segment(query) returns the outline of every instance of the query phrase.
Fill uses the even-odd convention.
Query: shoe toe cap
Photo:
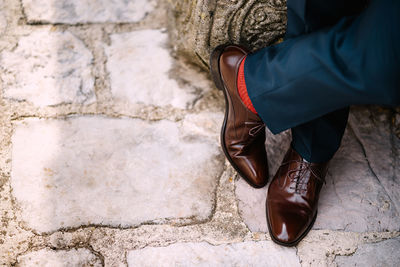
[[[255,187],[259,188],[263,187],[267,184],[268,180],[268,169],[266,165],[257,164],[253,164],[250,162],[244,162],[244,164],[240,164],[241,175],[245,177],[242,177],[249,182]]]
[[[301,238],[308,228],[310,221],[308,215],[298,210],[292,210],[286,207],[276,208],[267,209],[268,217],[268,224],[270,232],[273,238],[279,242],[290,245],[291,244],[295,245]]]

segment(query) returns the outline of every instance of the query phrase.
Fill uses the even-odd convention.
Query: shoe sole
[[[312,221],[305,231],[299,238],[292,242],[288,243],[283,242],[276,239],[272,233],[269,221],[268,210],[267,208],[266,211],[267,223],[270,236],[273,241],[278,244],[287,247],[292,247],[297,245],[308,233],[312,228],[314,224],[317,217],[318,212],[316,212],[315,216],[314,216]]]
[[[225,133],[229,107],[227,95],[227,91],[221,77],[219,64],[220,56],[224,50],[229,44],[221,45],[215,48],[211,54],[210,59],[210,69],[212,78],[217,88],[224,93],[225,103],[225,114],[220,136],[222,149],[226,157],[230,163],[233,167],[244,180],[251,186],[255,188],[263,188],[267,183],[260,185],[255,184],[243,174],[233,161],[230,156],[227,150],[226,146],[224,142],[225,138]]]

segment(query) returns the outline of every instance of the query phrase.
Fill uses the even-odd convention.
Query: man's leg
[[[292,128],[292,146],[302,157],[311,162],[325,162],[332,158],[339,147],[342,139],[347,122],[349,109],[346,108],[330,113],[314,120]],[[341,18],[358,14],[367,4],[367,0],[352,0],[354,1],[340,0],[325,1],[315,0],[287,0],[288,12],[288,24],[285,39],[288,39],[319,30],[325,27],[331,26],[338,22]]]
[[[341,135],[337,134],[337,129],[344,129],[346,109],[341,116],[337,111],[353,104],[379,104],[396,105],[400,104],[400,27],[400,2],[396,0],[375,0],[359,16],[343,18],[334,26],[325,28],[314,32],[290,39],[278,45],[264,49],[257,53],[248,57],[245,63],[246,84],[251,101],[259,115],[274,133],[301,125],[301,131],[295,131],[297,140],[306,140],[304,147],[311,150],[311,161],[322,161],[326,154],[321,148],[324,138],[330,139]],[[319,194],[321,190],[327,170],[327,162],[308,162],[291,147],[286,154],[282,163],[269,186],[266,204],[268,228],[272,239],[277,243],[287,246],[296,245],[310,230],[317,216]],[[317,151],[322,151],[322,158],[315,159],[314,142],[317,142]],[[334,146],[330,144],[325,149],[331,151]]]
[[[245,64],[245,75],[248,92],[254,106],[258,113],[273,133],[277,133],[306,123],[337,110],[356,104],[367,104],[400,105],[400,2],[396,0],[375,0],[359,16],[341,19],[335,26],[324,29],[298,37],[289,39],[275,46],[267,47],[247,57]]]

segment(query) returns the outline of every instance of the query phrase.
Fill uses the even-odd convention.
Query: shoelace
[[[245,125],[255,125],[249,131],[249,135],[253,137],[254,137],[261,133],[264,128],[265,130],[265,124],[261,122],[253,122],[249,121],[251,122],[245,122]]]
[[[294,189],[296,193],[300,193],[301,190],[304,190],[303,185],[308,184],[306,183],[301,182],[301,181],[304,176],[305,171],[310,171],[310,172],[315,179],[324,184],[326,183],[325,179],[323,178],[318,174],[311,168],[311,163],[306,162],[304,161],[296,160],[292,160],[283,163],[282,166],[287,165],[293,163],[300,163],[300,164],[299,168],[295,169],[289,171],[287,175],[291,180],[293,182],[295,182],[295,187],[290,189]],[[291,175],[294,174],[296,175]]]

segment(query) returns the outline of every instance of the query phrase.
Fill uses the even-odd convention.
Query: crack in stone
[[[149,118],[138,115],[131,115],[111,113],[105,113],[101,112],[99,113],[89,112],[85,112],[81,113],[78,111],[76,112],[70,112],[63,114],[59,114],[47,116],[37,115],[22,115],[16,116],[11,118],[11,122],[16,122],[21,121],[25,119],[35,118],[38,119],[55,119],[64,120],[70,118],[81,116],[88,116],[86,117],[95,116],[102,116],[106,118],[121,119],[123,118],[138,119],[145,121],[152,122],[156,122],[160,121],[165,120],[173,122],[178,122],[184,119],[173,120],[167,117],[166,118],[162,118],[150,119]]]
[[[338,200],[344,211],[345,212],[347,212],[343,204],[343,201],[339,196],[337,192],[336,185],[333,178],[332,174],[328,171],[329,176],[330,175],[333,188],[333,190]],[[347,223],[343,229],[339,229],[345,231],[346,231],[347,227],[348,227],[353,223]]]
[[[207,222],[211,222],[217,212],[218,204],[219,204],[218,193],[222,186],[221,183],[221,179],[222,179],[224,174],[226,171],[226,164],[224,168],[218,177],[216,185],[214,192],[214,200],[212,206],[211,212],[207,219]]]
[[[20,227],[26,231],[31,232],[35,235],[40,236],[46,237],[58,233],[72,233],[76,232],[80,230],[84,230],[92,228],[97,229],[125,230],[134,230],[139,228],[143,226],[160,226],[167,225],[173,227],[182,227],[203,224],[207,223],[211,221],[207,218],[204,220],[198,220],[193,222],[187,223],[183,222],[179,224],[179,221],[189,220],[193,219],[193,216],[183,218],[178,218],[168,219],[170,218],[157,219],[150,221],[146,221],[139,224],[125,227],[120,225],[96,224],[83,224],[79,226],[75,227],[68,227],[58,228],[57,230],[46,232],[38,232],[34,229],[21,224]],[[25,222],[21,221],[20,223],[22,224]],[[157,222],[158,219],[161,222]]]
[[[298,253],[299,251],[297,245],[293,248],[295,248],[296,257],[298,258],[300,265],[302,262],[302,260],[299,254]]]
[[[353,224],[351,223],[347,223],[343,229],[343,231],[347,231],[347,228],[351,225]]]
[[[190,111],[194,110],[197,103],[204,98],[204,94],[200,93],[199,94],[195,94],[197,95],[191,103],[188,103],[187,107]],[[196,90],[197,92],[197,89]]]
[[[360,146],[362,150],[364,158],[365,158],[367,165],[373,176],[382,188],[389,199],[391,203],[394,207],[396,211],[397,212],[398,212],[398,208],[397,208],[395,203],[391,198],[386,189],[382,183],[378,176],[373,169],[371,165],[365,149],[364,145],[359,137],[356,133],[350,123],[348,126],[348,127],[357,142]]]
[[[199,54],[198,52],[195,52],[195,54],[199,60],[203,65],[204,68],[209,69],[210,69],[210,68],[205,60],[203,60],[203,59]],[[211,32],[211,29],[210,30]]]
[[[93,95],[92,91],[91,93],[90,91],[85,93],[83,90],[83,80],[80,80],[79,89],[78,87],[77,97],[82,96],[84,97],[84,100],[81,102],[83,106]],[[95,76],[93,80],[93,86],[95,82]],[[94,67],[92,61],[91,65],[92,63],[92,68]]]
[[[103,267],[105,266],[105,259],[103,255],[99,252],[94,249],[90,243],[89,243],[86,249],[87,249],[92,252],[95,256],[97,256],[101,263]]]
[[[357,252],[359,245],[356,245],[354,251],[351,251],[347,253],[346,252],[344,253],[336,252],[335,254],[335,250],[333,254],[332,262],[336,262],[335,261],[337,257],[337,256],[341,256],[348,257],[352,256]]]
[[[391,176],[391,180],[394,181],[396,180],[396,174],[397,170],[396,168],[397,162],[398,156],[399,158],[398,152],[396,148],[396,145],[395,138],[397,138],[394,127],[394,122],[396,119],[396,112],[393,110],[391,110],[390,122],[390,138],[391,148],[392,158],[394,159],[392,162],[393,175]]]
[[[96,251],[90,244],[83,245],[83,246],[79,245],[75,246],[70,246],[59,248],[60,247],[49,246],[45,244],[37,246],[35,246],[31,245],[29,248],[22,252],[17,254],[16,255],[13,262],[12,261],[11,266],[15,266],[18,262],[18,258],[22,256],[31,252],[39,251],[47,248],[53,251],[68,251],[80,249],[86,249],[90,251],[95,257],[99,259],[103,267],[104,265],[105,267],[104,261],[105,263],[104,257],[101,253]]]
[[[61,26],[74,27],[95,26],[105,26],[109,27],[111,26],[118,27],[136,26],[140,25],[145,18],[145,16],[141,21],[135,22],[89,22],[69,23],[64,23],[60,22],[54,23],[43,20],[35,20],[27,21],[26,24],[32,26]],[[148,13],[145,15],[148,16]]]
[[[339,196],[337,192],[336,185],[333,178],[332,174],[328,171],[328,173],[331,178],[331,182],[333,186],[334,192],[340,203],[343,208],[344,208],[342,199]]]
[[[94,89],[96,98],[96,102],[102,105],[104,104],[107,106],[112,99],[111,82],[110,73],[107,68],[108,58],[103,47],[97,51],[96,47],[91,49],[93,54],[94,62],[94,66],[99,65],[100,75],[95,75],[94,85]],[[106,33],[103,27],[100,29],[101,33],[101,39],[107,39],[108,43],[104,42],[108,45],[111,45],[110,35]],[[108,94],[105,96],[106,103],[102,103],[102,101],[99,101],[100,97],[104,93]],[[96,55],[99,54],[99,57]]]
[[[71,227],[59,228],[54,231],[38,233],[36,230],[26,226],[23,221],[19,221],[19,226],[26,231],[31,232],[37,236],[50,236],[57,233],[73,233],[82,230],[93,228],[97,229],[101,228],[105,229],[128,230],[132,230],[137,229],[143,226],[151,226],[149,225],[159,226],[168,225],[172,227],[183,227],[206,224],[212,222],[213,219],[216,213],[224,211],[217,211],[218,207],[218,191],[221,190],[221,186],[220,181],[225,173],[227,169],[225,167],[219,176],[214,192],[214,200],[210,214],[206,219],[200,220],[196,219],[195,216],[191,216],[182,218],[161,218],[143,222],[137,225],[128,226],[124,227],[120,225],[119,226],[103,224],[91,224],[81,225],[77,227]],[[13,196],[11,185],[9,193],[11,197],[12,206],[20,212],[21,208],[18,206],[17,202]],[[191,222],[185,222],[185,220],[189,220]]]
[[[28,18],[27,20],[27,16],[25,12],[25,8],[23,4],[22,0],[20,0],[18,1],[20,9],[20,10],[22,17],[23,18],[19,18],[22,20],[23,24],[27,24]]]
[[[359,248],[360,245],[365,244],[375,244],[383,242],[387,240],[395,239],[396,238],[400,236],[400,232],[393,232],[393,234],[389,236],[380,238],[374,235],[373,233],[374,238],[376,238],[375,240],[371,240],[363,241],[365,240],[360,240],[359,244],[356,245],[354,251],[352,251],[348,253],[344,252],[345,253],[334,253],[333,263],[335,261],[337,256],[343,256],[348,257],[352,256],[356,253]]]

